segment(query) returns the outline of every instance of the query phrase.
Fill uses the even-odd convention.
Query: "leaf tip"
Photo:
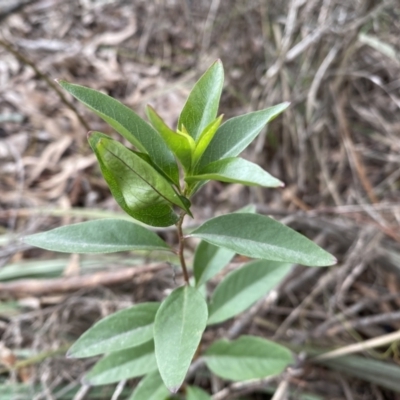
[[[76,358],[74,354],[73,355],[73,351],[70,351],[73,349],[69,349],[66,354],[65,356],[67,359],[71,359]]]
[[[180,388],[180,386],[174,386],[172,387],[168,387],[168,389],[171,393],[176,394]]]
[[[81,380],[81,384],[84,385],[91,385],[90,379],[88,379],[85,375]]]

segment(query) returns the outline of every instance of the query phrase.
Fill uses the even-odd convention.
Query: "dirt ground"
[[[270,399],[278,386],[274,400],[292,399],[313,400],[327,399],[366,400],[400,399],[400,101],[400,0],[69,0],[0,0],[0,400],[63,399],[128,399],[137,381],[133,380],[103,388],[92,388],[81,383],[82,375],[94,364],[94,359],[74,360],[64,358],[69,345],[96,321],[114,311],[142,301],[160,300],[182,280],[174,259],[158,254],[119,254],[99,257],[56,254],[28,247],[20,240],[24,235],[87,219],[123,216],[102,179],[85,137],[88,129],[113,134],[109,127],[59,88],[54,79],[63,79],[102,91],[120,100],[144,117],[144,105],[152,104],[171,126],[175,126],[180,111],[194,82],[217,57],[223,61],[226,76],[220,111],[227,118],[290,100],[292,106],[264,130],[243,156],[259,164],[287,184],[284,189],[270,190],[211,182],[194,198],[194,219],[188,222],[193,227],[212,217],[253,203],[259,213],[273,216],[312,239],[339,258],[337,266],[329,268],[307,268],[297,265],[282,285],[235,320],[206,331],[206,340],[249,333],[287,343],[298,355],[297,364],[277,379],[236,384],[209,377],[202,365],[193,372],[190,380],[208,390],[214,400],[233,399]],[[210,284],[214,287],[226,273],[244,260],[238,258]],[[172,244],[177,238],[169,229],[158,231]],[[315,355],[335,348],[337,352],[319,358]]]

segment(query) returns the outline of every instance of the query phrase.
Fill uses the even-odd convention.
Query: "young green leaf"
[[[157,365],[154,352],[154,343],[152,340],[138,346],[114,352],[108,355],[95,364],[95,365],[84,378],[84,381],[89,384],[95,386],[118,382],[122,380],[142,376],[154,371],[157,369]]]
[[[94,325],[79,338],[68,351],[67,356],[79,358],[95,356],[95,355],[114,352],[139,345],[148,341],[153,338],[153,322],[160,303],[142,303],[117,312],[101,320]]]
[[[193,270],[197,288],[201,286],[220,271],[231,261],[235,254],[235,252],[231,250],[215,246],[205,241],[201,241],[196,249],[193,265]]]
[[[170,250],[167,244],[155,233],[137,224],[128,221],[116,219],[103,219],[84,222],[61,227],[48,231],[28,236],[23,239],[27,244],[53,251],[73,253],[108,253],[124,251],[143,250]]]
[[[174,224],[177,220],[177,216],[172,209],[172,204],[179,206],[190,214],[190,210],[166,179],[141,157],[128,149],[120,143],[98,132],[93,132],[89,137],[89,142],[99,162],[104,177],[108,184],[113,195],[121,208],[135,219],[153,226],[168,226]]]
[[[217,217],[208,221],[193,231],[189,236],[198,237],[212,244],[229,249],[245,256],[283,262],[302,264],[308,266],[326,266],[335,264],[336,260],[333,256],[305,237],[292,229],[268,217],[256,214],[247,214],[235,213]]]
[[[207,350],[204,356],[207,366],[213,373],[222,378],[235,381],[244,381],[254,379],[258,379],[282,373],[286,367],[294,361],[291,352],[283,346],[261,338],[252,336],[242,336],[234,341],[230,342],[224,339],[214,342]]]
[[[179,185],[179,170],[171,151],[157,131],[130,109],[115,99],[107,95],[92,89],[63,81],[57,82],[73,96],[86,106],[93,111],[113,128],[141,151],[148,153],[152,159],[170,178],[175,184]]]
[[[192,152],[195,147],[195,143],[192,137],[189,135],[179,131],[175,132],[169,128],[161,118],[151,106],[147,106],[146,111],[149,119],[153,126],[160,134],[178,159],[182,164],[182,165],[187,172],[191,168],[192,160]]]
[[[199,344],[206,325],[208,316],[207,307],[204,297],[195,289],[190,286],[184,286],[176,289],[164,300],[156,315],[154,327],[154,335],[156,359],[160,374],[165,384],[170,391],[176,393],[184,381],[189,366]]]
[[[199,137],[197,141],[196,146],[193,153],[193,167],[195,167],[198,161],[214,136],[222,121],[223,115],[222,115],[216,119],[209,124],[203,131]]]
[[[188,386],[187,389],[187,400],[211,400],[211,397],[204,391],[198,387],[192,386]]]
[[[248,308],[272,289],[281,282],[291,269],[292,265],[283,263],[266,260],[257,260],[246,265],[228,274],[224,280],[217,286],[211,298],[209,306],[209,316],[208,325],[222,322],[240,313]]]
[[[223,67],[221,61],[217,60],[202,76],[196,83],[191,92],[179,117],[178,126],[179,131],[184,126],[192,137],[196,140],[207,126],[216,118],[223,85],[224,76]]]
[[[168,400],[170,393],[164,384],[158,371],[154,371],[143,378],[137,386],[129,399],[130,400]]]
[[[215,180],[224,182],[239,183],[250,186],[277,187],[281,187],[285,185],[282,182],[274,177],[257,165],[242,158],[232,157],[216,161],[209,164],[194,175],[186,177],[186,181],[190,183],[194,181]]]
[[[255,138],[266,124],[272,120],[286,109],[290,104],[286,102],[263,110],[254,112],[236,117],[230,119],[220,126],[209,145],[200,159],[197,166],[197,170],[200,170],[210,163],[224,158],[235,157],[241,153]]]

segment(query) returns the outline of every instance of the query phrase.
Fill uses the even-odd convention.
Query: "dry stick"
[[[212,31],[213,27],[220,4],[220,0],[212,0],[207,18],[204,26],[203,33],[204,31],[201,46],[202,53],[208,50],[210,44]]]
[[[366,170],[364,165],[360,159],[354,147],[351,137],[350,131],[344,111],[344,107],[347,97],[344,92],[338,101],[335,101],[335,109],[338,120],[340,131],[342,138],[349,160],[351,168],[358,177],[372,204],[373,203],[378,203],[379,201],[374,192],[374,190],[367,176]]]
[[[212,400],[219,400],[232,399],[245,394],[250,393],[257,389],[264,388],[273,381],[277,377],[269,377],[258,380],[255,380],[243,382],[238,382],[234,383],[227,388],[222,389],[221,391],[217,393],[212,396]]]
[[[127,380],[123,380],[119,382],[115,390],[115,391],[112,396],[111,400],[118,400],[119,397],[126,385]]]
[[[81,387],[74,397],[73,400],[82,400],[84,399],[91,388],[91,385],[85,384],[81,386]]]
[[[339,357],[355,353],[362,351],[367,350],[386,345],[392,344],[392,343],[400,340],[400,330],[392,333],[358,343],[353,344],[331,351],[324,353],[312,358],[312,360],[316,360],[316,361],[333,359]]]
[[[335,326],[328,330],[327,335],[332,336],[337,335],[337,334],[346,330],[350,330],[359,328],[364,327],[375,324],[387,324],[392,321],[400,321],[400,311],[396,311],[394,312],[390,312],[377,315],[368,316],[363,318],[356,319],[351,321],[344,321],[342,325]]]
[[[365,298],[349,307],[342,312],[330,318],[325,321],[320,325],[313,330],[312,335],[313,338],[318,338],[324,335],[327,330],[332,326],[339,322],[356,314],[359,313],[368,306],[372,306],[376,303],[391,301],[400,299],[400,293],[390,293],[383,296],[371,299],[372,298]]]
[[[129,280],[138,275],[148,272],[155,272],[168,267],[166,263],[159,263],[142,266],[138,266],[119,270],[100,272],[94,274],[61,278],[36,280],[38,279],[24,279],[13,282],[4,283],[0,283],[0,291],[1,295],[9,295],[14,297],[25,296],[32,296],[45,295],[51,293],[67,292],[99,286],[108,286],[118,284]]]
[[[3,39],[0,39],[0,45],[4,47],[8,51],[13,54],[16,58],[24,64],[28,65],[35,71],[36,75],[45,81],[58,95],[63,103],[75,113],[77,117],[80,122],[84,127],[86,131],[90,131],[90,127],[87,123],[79,113],[74,104],[69,101],[59,87],[43,73],[42,73],[34,63],[25,56],[14,49],[11,44],[10,44]]]

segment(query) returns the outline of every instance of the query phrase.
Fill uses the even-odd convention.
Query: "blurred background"
[[[137,381],[122,382],[118,387],[90,388],[80,381],[95,360],[69,360],[64,355],[71,343],[98,319],[137,302],[159,300],[182,280],[174,259],[158,254],[121,254],[97,257],[69,256],[30,248],[20,240],[24,235],[87,219],[123,216],[103,180],[86,140],[87,130],[98,130],[114,135],[109,127],[59,88],[54,79],[63,79],[102,91],[122,101],[144,118],[144,106],[151,103],[173,129],[192,85],[218,57],[223,61],[226,76],[220,111],[227,118],[290,100],[291,107],[267,127],[243,155],[286,183],[284,189],[270,190],[211,182],[194,197],[194,218],[187,226],[196,226],[212,216],[230,212],[252,202],[259,213],[273,216],[311,238],[338,258],[338,265],[327,269],[297,267],[283,284],[245,314],[206,333],[206,339],[249,333],[284,342],[300,354],[297,364],[284,376],[267,383],[257,382],[239,387],[210,377],[201,368],[191,379],[213,394],[213,399],[270,399],[277,387],[285,388],[285,399],[400,399],[400,389],[400,171],[400,4],[398,0],[70,0],[0,0],[0,400],[61,399],[128,399]],[[341,355],[322,360],[305,360],[305,356],[332,349],[342,349]],[[242,260],[238,258],[210,284],[214,286]],[[172,231],[159,231],[171,243],[177,241]],[[357,343],[373,339],[368,345],[354,348]],[[134,272],[138,265],[144,267],[141,275]],[[194,256],[189,245],[187,258]]]

